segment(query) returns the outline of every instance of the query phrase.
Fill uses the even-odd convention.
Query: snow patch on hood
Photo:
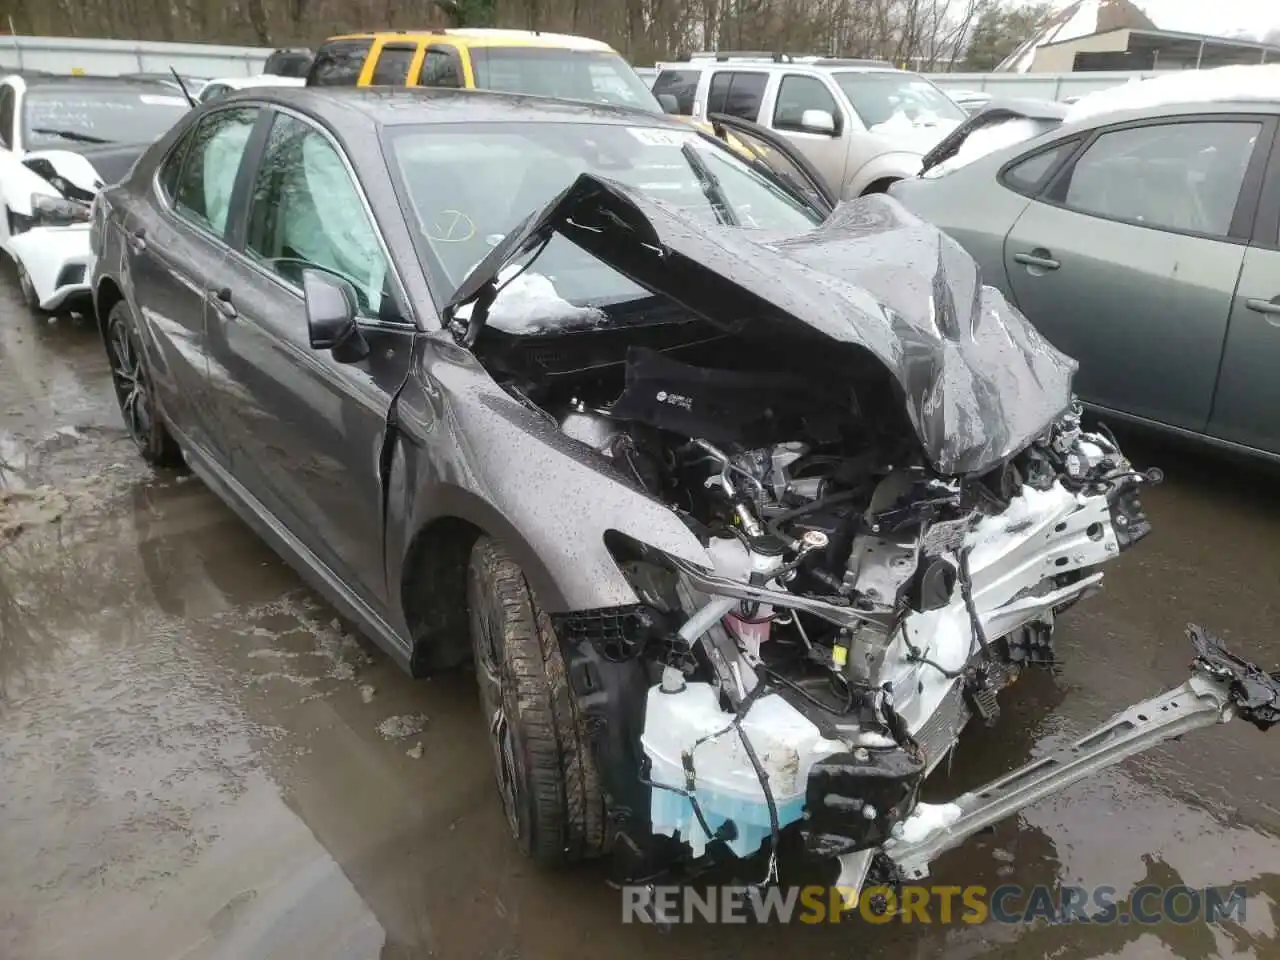
[[[534,334],[546,331],[599,324],[607,321],[607,315],[598,308],[577,306],[559,295],[552,279],[540,274],[521,269],[516,263],[502,268],[497,277],[499,292],[488,313],[486,324],[509,334],[518,335]],[[472,304],[468,303],[458,308],[454,316],[463,321],[470,319]]]
[[[885,138],[890,141],[895,149],[924,154],[959,126],[960,121],[925,117],[913,119],[900,110],[892,114],[889,119],[871,126],[868,132]]]

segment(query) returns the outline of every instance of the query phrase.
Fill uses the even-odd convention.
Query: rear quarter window
[[[1079,144],[1079,140],[1068,140],[1039,151],[1006,167],[1000,176],[1001,182],[1007,187],[1026,196],[1034,196],[1060,164],[1064,160],[1071,155]]]
[[[372,38],[355,39],[336,41],[322,45],[316,55],[306,79],[306,86],[356,86],[365,61],[372,46]]]

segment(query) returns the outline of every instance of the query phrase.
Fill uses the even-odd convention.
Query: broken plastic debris
[[[378,724],[377,729],[380,735],[389,740],[403,739],[420,733],[425,727],[427,720],[426,716],[421,714],[391,716]]]
[[[423,745],[421,741],[418,741],[413,747],[406,751],[406,755],[412,759],[417,760],[423,756]]]

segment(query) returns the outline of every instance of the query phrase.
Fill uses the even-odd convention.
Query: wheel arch
[[[94,294],[94,311],[95,321],[105,345],[106,340],[108,319],[112,310],[116,304],[125,300],[124,294],[118,284],[109,276],[105,276],[98,282]]]
[[[420,497],[435,508],[431,514],[411,526],[413,532],[402,552],[397,580],[401,609],[411,642],[410,670],[415,677],[464,664],[470,655],[470,628],[466,597],[466,577],[472,547],[482,535],[500,540],[520,567],[540,605],[551,613],[565,610],[565,599],[554,577],[529,542],[501,513],[475,494],[458,487],[438,487]]]
[[[877,194],[886,193],[891,185],[905,178],[898,176],[884,176],[870,183],[862,192],[862,196]]]

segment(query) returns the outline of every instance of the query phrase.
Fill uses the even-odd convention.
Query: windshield
[[[890,132],[897,127],[935,126],[941,123],[958,123],[967,119],[967,114],[949,97],[927,80],[915,74],[893,71],[841,71],[834,74],[836,81],[867,128],[873,132]]]
[[[154,92],[75,90],[29,89],[24,101],[24,146],[28,149],[66,148],[73,144],[142,143],[157,139],[190,109],[180,91],[169,94]]]
[[[793,234],[820,223],[822,216],[717,142],[693,132],[657,127],[578,123],[507,123],[392,127],[386,135],[401,199],[421,255],[443,290],[454,291],[494,245],[532,213],[545,206],[584,172],[618,181],[703,222]],[[636,298],[649,294],[557,235],[530,270],[551,280],[559,297],[576,304],[598,304]],[[502,328],[495,309],[490,324]]]
[[[639,108],[655,113],[662,113],[662,108],[649,88],[624,59],[615,53],[599,51],[582,51],[560,48],[496,47],[473,47],[470,51],[477,87],[481,89],[589,101]]]

